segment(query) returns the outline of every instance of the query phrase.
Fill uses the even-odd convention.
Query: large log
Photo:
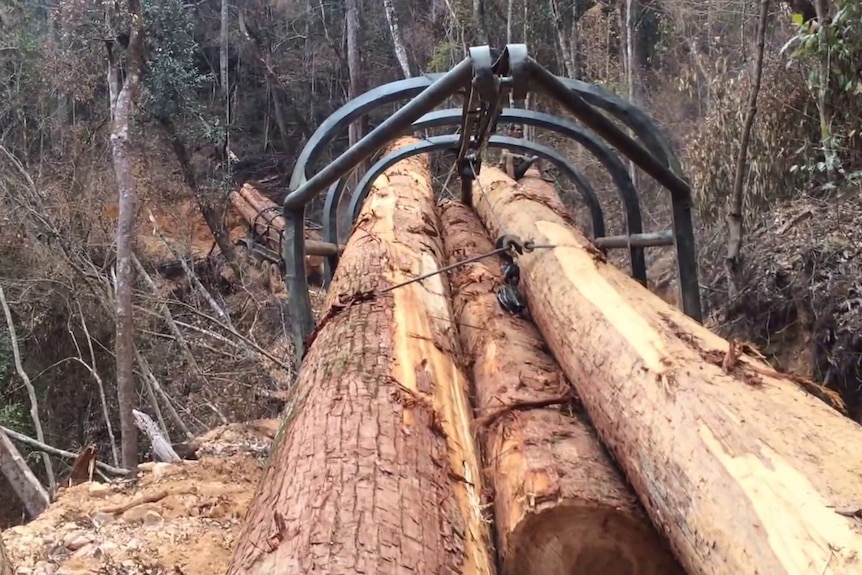
[[[602,439],[624,471],[656,525],[665,533],[679,558],[690,574],[862,574],[862,530],[859,517],[862,501],[862,428],[801,388],[798,380],[776,373],[762,361],[739,353],[740,346],[730,344],[649,292],[612,265],[552,207],[560,204],[552,187],[529,175],[518,185],[497,169],[482,170],[473,195],[482,221],[493,234],[511,233],[557,248],[537,250],[520,258],[521,280],[532,317],[578,393]]]
[[[437,276],[386,292],[381,290],[438,268],[442,255],[427,155],[401,162],[376,181],[343,255],[327,297],[326,310],[313,336],[296,387],[296,400],[288,408],[267,468],[241,531],[229,573],[340,573],[491,574],[493,570],[487,521],[482,512],[480,471],[470,429],[470,409],[466,391],[467,378],[454,360],[456,339],[443,278]],[[410,137],[397,143],[402,146],[416,140]]]
[[[684,573],[646,517],[637,499],[600,444],[559,365],[545,350],[540,334],[531,322],[501,310],[494,291],[502,282],[498,257],[467,264],[450,272],[455,314],[467,360],[471,366],[480,435],[493,491],[498,553],[503,575],[554,573],[599,573],[607,575],[672,575]],[[450,265],[489,252],[494,248],[476,214],[458,201],[445,201],[441,206],[442,230]]]

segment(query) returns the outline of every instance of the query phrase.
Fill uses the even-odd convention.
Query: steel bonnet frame
[[[459,123],[460,134],[430,138],[380,159],[354,190],[351,209],[357,211],[370,186],[375,172],[380,173],[402,158],[437,149],[455,150],[462,183],[462,200],[471,203],[472,177],[481,171],[482,153],[487,147],[503,147],[526,151],[547,159],[574,181],[590,209],[594,240],[609,247],[628,247],[632,256],[633,276],[645,281],[644,246],[667,245],[671,238],[676,250],[680,293],[683,311],[700,322],[702,318],[691,210],[691,188],[681,174],[678,161],[656,124],[643,110],[597,86],[572,79],[557,77],[532,59],[523,44],[511,44],[498,54],[487,46],[471,47],[469,56],[448,72],[397,81],[375,88],[344,104],[317,129],[301,152],[291,178],[291,190],[283,202],[285,226],[282,248],[291,325],[298,361],[305,354],[304,343],[314,327],[305,272],[304,222],[306,204],[328,188],[323,230],[328,241],[338,240],[335,211],[345,186],[345,179],[359,163],[406,131]],[[579,142],[598,159],[610,173],[623,201],[628,235],[623,243],[604,236],[604,221],[594,191],[572,163],[550,148],[524,140],[492,135],[501,121],[522,123],[551,129]],[[673,230],[643,235],[638,196],[621,162],[605,141],[670,191],[673,214]],[[307,168],[317,162],[324,149],[354,121],[380,107],[408,98],[413,98],[353,146],[308,179]],[[528,91],[537,89],[558,100],[587,130],[568,120],[525,110],[501,108],[505,94],[512,90],[515,101],[522,102]],[[452,95],[465,94],[462,110],[431,111]],[[635,134],[635,140],[599,110],[616,118]]]

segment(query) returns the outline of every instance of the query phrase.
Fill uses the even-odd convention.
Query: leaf
[[[802,14],[800,13],[792,13],[791,16],[791,20],[794,24],[798,26],[802,26],[804,23],[804,19]]]

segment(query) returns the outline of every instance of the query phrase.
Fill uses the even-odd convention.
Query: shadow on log
[[[294,404],[288,406],[267,467],[240,534],[229,573],[426,574],[490,575],[493,571],[487,520],[482,516],[480,470],[470,431],[470,413],[465,376],[456,364],[453,343],[457,341],[443,279],[439,275],[383,294],[379,291],[438,268],[442,255],[427,156],[418,156],[398,164],[377,180],[364,206],[328,292],[326,310],[314,334],[297,383]],[[417,140],[407,137],[394,145],[406,145]]]
[[[862,480],[862,428],[801,388],[799,379],[778,374],[763,362],[740,353],[740,346],[728,343],[654,295],[612,265],[552,208],[560,203],[550,184],[529,175],[517,184],[496,168],[483,169],[474,190],[474,202],[484,225],[496,236],[501,230],[557,248],[537,250],[520,258],[522,286],[527,296],[530,312],[551,350],[574,386],[602,439],[624,471],[654,523],[662,530],[690,575],[757,573],[783,575],[808,573],[849,575],[862,572]]]
[[[450,272],[455,314],[468,363],[472,366],[477,419],[477,432],[483,443],[490,483],[493,487],[497,545],[503,575],[591,573],[606,575],[678,575],[684,573],[652,525],[598,440],[569,383],[547,350],[534,324],[501,310],[494,292],[502,283],[498,257],[465,265]],[[444,201],[441,206],[442,231],[450,264],[491,251],[493,246],[476,214],[457,201]]]

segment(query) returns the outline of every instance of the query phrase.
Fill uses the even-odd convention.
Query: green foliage
[[[453,54],[454,50],[452,45],[448,42],[442,42],[436,46],[432,55],[428,62],[427,67],[429,72],[444,72],[449,70],[452,65],[453,59]]]
[[[202,116],[203,110],[197,91],[213,79],[211,74],[200,72],[195,65],[194,56],[198,48],[194,35],[195,20],[194,5],[177,0],[148,0],[143,3],[143,11],[146,29],[149,73],[144,77],[144,92],[141,104],[141,111],[148,116],[165,115],[177,119]]]
[[[839,155],[812,162],[797,164],[791,168],[795,171],[813,173],[822,172],[832,169],[846,175],[845,169],[857,166],[858,158],[852,158],[851,150],[855,149],[858,142],[857,127],[862,114],[862,82],[859,63],[862,58],[862,5],[856,0],[836,0],[835,5],[837,10],[828,26],[820,27],[803,25],[801,16],[794,14],[793,21],[797,26],[797,33],[782,49],[782,53],[795,46],[790,58],[804,65],[807,71],[806,79],[808,88],[816,93],[825,88],[831,114],[831,126],[824,127],[821,137]],[[820,65],[824,58],[828,61],[828,77],[824,87],[821,80]]]

